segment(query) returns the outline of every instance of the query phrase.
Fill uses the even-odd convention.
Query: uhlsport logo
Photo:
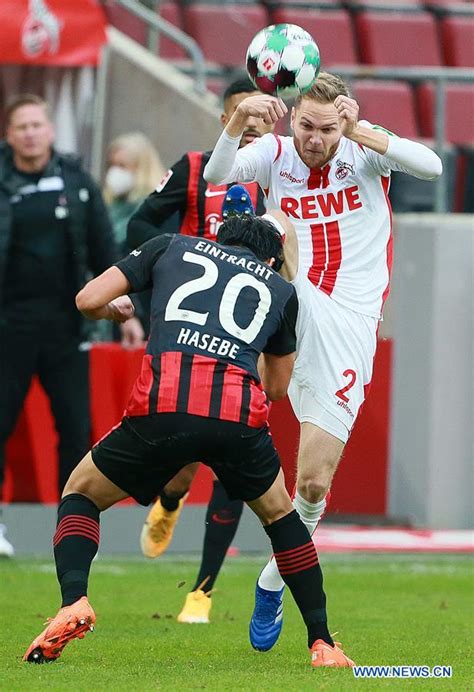
[[[28,14],[22,26],[22,35],[21,40],[23,53],[30,57],[36,57],[47,51],[50,54],[55,54],[59,51],[60,41],[61,22],[53,12],[47,6],[45,0],[29,0],[29,5]]]
[[[304,178],[297,178],[295,177],[290,173],[286,171],[282,170],[279,175],[281,175],[279,176],[285,178],[290,182],[296,184],[301,184],[304,182]]]

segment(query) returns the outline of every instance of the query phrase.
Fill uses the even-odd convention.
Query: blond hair
[[[129,156],[136,168],[134,177],[135,179],[134,187],[128,195],[130,201],[140,200],[148,196],[156,187],[159,182],[164,176],[165,170],[156,149],[150,140],[142,132],[134,132],[121,135],[114,139],[109,145],[107,150],[107,154],[109,158],[118,150],[124,150]],[[106,203],[113,201],[114,196],[105,184],[103,194]]]
[[[304,94],[299,96],[294,104],[296,108],[300,105],[303,99],[309,99],[321,103],[333,103],[338,95],[350,96],[349,90],[346,84],[341,77],[325,72],[320,72],[316,80],[310,90]]]

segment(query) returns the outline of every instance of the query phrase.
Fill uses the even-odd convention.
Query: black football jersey
[[[130,416],[153,412],[178,411],[242,422],[257,428],[265,422],[268,408],[257,370],[257,361],[261,352],[283,355],[294,352],[296,345],[295,327],[297,314],[297,298],[293,287],[246,248],[221,245],[208,240],[168,234],[153,238],[115,265],[125,274],[134,292],[152,288],[150,336],[140,377],[136,384],[127,410]]]

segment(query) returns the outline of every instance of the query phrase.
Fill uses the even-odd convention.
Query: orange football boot
[[[335,642],[333,647],[321,639],[317,639],[313,644],[310,650],[311,654],[311,663],[312,667],[352,667],[356,664],[345,655],[341,648],[341,644],[339,642]]]
[[[40,663],[51,662],[58,659],[67,643],[76,638],[83,639],[87,631],[94,631],[96,616],[85,595],[72,604],[60,609],[54,618],[48,618],[48,624],[46,628],[32,643],[23,657],[23,661],[33,663]]]

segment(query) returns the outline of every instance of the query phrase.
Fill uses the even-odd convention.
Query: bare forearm
[[[113,321],[117,315],[116,311],[111,303],[107,303],[106,305],[100,307],[87,309],[79,309],[82,315],[88,319],[93,320],[98,320],[103,319]]]

